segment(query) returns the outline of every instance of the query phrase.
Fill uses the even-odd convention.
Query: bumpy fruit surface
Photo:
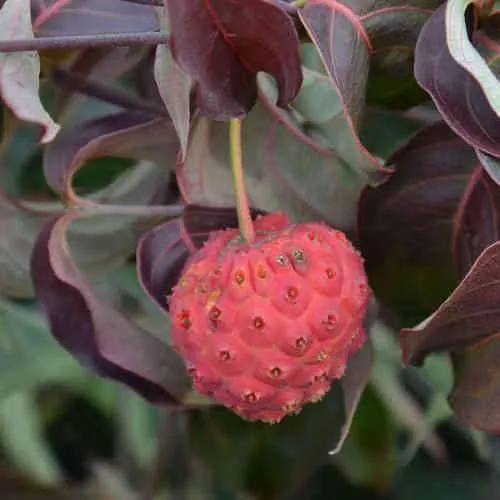
[[[172,323],[172,339],[174,347],[184,360],[197,391],[210,396],[246,419],[277,423],[286,415],[296,413],[307,403],[319,401],[329,389],[332,381],[343,375],[348,357],[365,342],[363,321],[371,296],[361,258],[342,232],[331,229],[321,223],[291,224],[282,213],[274,213],[258,218],[255,223],[256,241],[249,245],[241,239],[237,228],[212,233],[205,246],[191,258],[169,300]]]

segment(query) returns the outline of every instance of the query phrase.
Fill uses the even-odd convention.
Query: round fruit
[[[306,403],[319,401],[328,391],[333,380],[342,377],[349,356],[365,342],[363,322],[371,295],[361,257],[342,232],[332,229],[321,223],[291,224],[281,212],[259,217],[255,222],[256,239],[250,244],[242,240],[238,228],[213,232],[204,246],[188,261],[180,279],[169,298],[173,346],[184,360],[196,390],[213,398],[246,419],[275,423],[287,415],[299,412]]]

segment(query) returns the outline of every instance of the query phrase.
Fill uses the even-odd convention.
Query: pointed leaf
[[[182,70],[173,57],[170,48],[164,44],[159,44],[156,49],[154,67],[154,78],[158,88],[160,95],[168,111],[180,141],[182,156],[184,160],[187,150],[187,146],[189,133],[190,117],[190,97],[192,86],[191,78]],[[162,15],[160,20],[164,30],[167,32],[167,24],[166,15]],[[165,13],[162,9],[161,14]]]
[[[469,39],[470,33],[466,21],[465,16],[467,9],[471,6],[476,6],[478,2],[471,0],[449,0],[446,5],[445,23],[446,39],[446,43],[451,57],[465,70],[471,75],[480,87],[492,110],[500,120],[500,88],[499,81],[486,62],[473,45]]]
[[[363,392],[370,376],[373,362],[373,349],[370,341],[368,342],[349,359],[345,376],[341,381],[344,397],[344,403],[345,419],[335,445],[329,452],[330,456],[339,453],[342,449],[343,445],[349,434],[353,419]]]
[[[497,334],[500,330],[500,268],[498,264],[500,257],[500,243],[496,242],[482,252],[459,285],[431,316],[414,328],[402,330],[400,338],[404,363],[421,364],[428,354],[435,352],[446,351],[457,352]]]
[[[32,275],[38,300],[47,317],[53,334],[61,344],[86,367],[98,375],[124,383],[152,402],[175,405],[189,387],[181,361],[166,344],[130,323],[95,292],[76,266],[70,254],[66,234],[69,225],[76,215],[69,213],[62,217],[54,219],[46,225],[39,235],[32,256]]]
[[[478,149],[494,156],[500,156],[500,119],[491,107],[481,87],[476,79],[453,59],[447,44],[446,21],[446,5],[442,5],[431,17],[425,25],[420,34],[416,49],[415,76],[420,85],[429,93],[441,114],[450,127],[467,142]]]
[[[302,77],[299,54],[299,40],[292,21],[284,10],[276,3],[269,0],[247,0],[243,7],[241,2],[232,0],[168,0],[166,4],[171,25],[171,46],[174,57],[180,66],[193,80],[199,106],[202,112],[213,119],[222,120],[245,115],[254,104],[257,96],[256,73],[262,71],[268,73],[276,79],[279,89],[279,106],[287,106],[299,91]]]
[[[370,40],[361,21],[349,7],[331,0],[312,0],[307,3],[305,8],[301,10],[300,17],[318,50],[338,100],[338,105],[343,115],[342,120],[336,120],[333,128],[326,130],[334,148],[342,158],[355,168],[371,175],[372,182],[382,181],[381,163],[369,153],[359,140],[357,129],[364,104],[369,65]]]
[[[41,139],[41,143],[48,143],[54,139],[61,127],[53,120],[44,108],[39,96],[39,84],[40,62],[39,55],[35,50],[17,53],[0,53],[0,96],[4,102],[19,119],[41,125],[44,131]],[[0,10],[0,31],[2,39],[12,41],[18,39],[34,39],[31,24],[30,0],[6,0]]]

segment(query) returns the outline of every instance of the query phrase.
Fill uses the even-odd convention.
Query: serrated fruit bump
[[[349,356],[362,346],[366,338],[363,322],[371,296],[362,258],[342,232],[317,222],[292,224],[283,213],[278,212],[258,217],[255,221],[255,241],[250,244],[243,240],[238,229],[233,228],[212,232],[204,246],[190,258],[169,298],[172,342],[175,349],[183,359],[197,391],[213,398],[245,419],[276,423],[287,415],[298,413],[306,403],[320,401],[328,391],[333,381],[343,376]]]

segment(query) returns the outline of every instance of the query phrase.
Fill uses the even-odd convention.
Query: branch
[[[139,111],[150,114],[154,116],[158,116],[162,114],[162,108],[156,103],[139,98],[119,89],[108,86],[99,82],[86,79],[84,75],[74,73],[58,67],[54,67],[50,73],[55,84],[67,90],[77,92],[126,109]]]
[[[140,45],[150,45],[169,44],[169,38],[168,34],[157,32],[138,32],[134,33],[127,33],[91,35],[59,36],[30,39],[6,40],[0,40],[0,53],[40,50],[45,50],[83,48],[89,48],[107,46],[116,47]]]

